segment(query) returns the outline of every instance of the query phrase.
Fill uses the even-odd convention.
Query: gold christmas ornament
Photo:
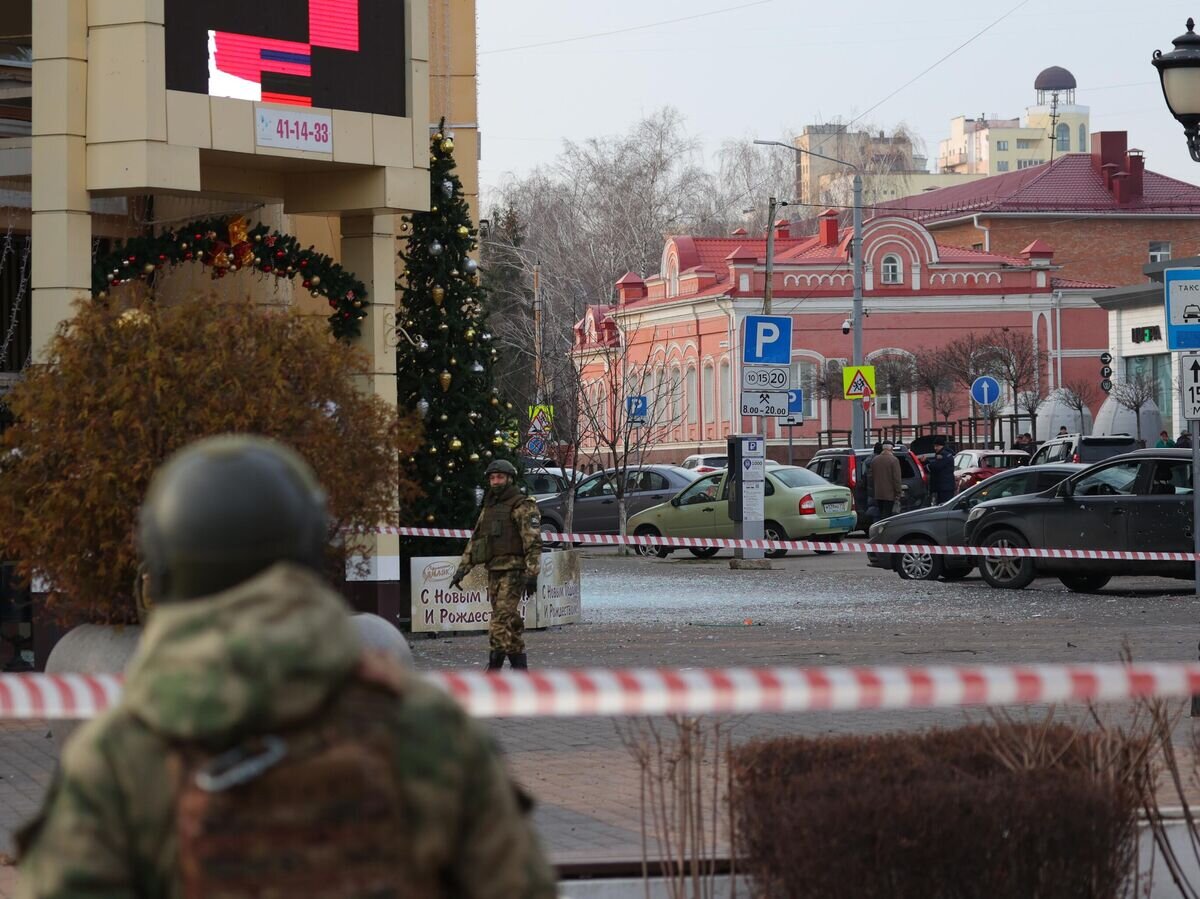
[[[411,228],[411,223],[407,220],[403,220],[400,226],[400,230],[405,233],[409,232]]]
[[[440,415],[440,422],[444,422],[448,421],[448,415],[444,413]]]
[[[449,360],[449,364],[452,365],[457,365],[457,361],[456,357],[451,357]]]
[[[439,484],[442,483],[443,479],[441,475],[436,475],[434,478],[434,482]]]
[[[498,447],[503,446],[504,441],[502,437],[498,434],[492,438],[492,445]]]
[[[248,241],[248,224],[247,220],[244,216],[238,215],[229,219],[228,226],[230,242],[234,245]]]
[[[451,152],[454,148],[454,143],[452,139],[447,137],[441,140],[440,145],[440,149],[445,153]]]
[[[314,287],[320,285],[321,281],[320,276],[314,275],[309,279],[311,283]]]
[[[447,371],[443,370],[438,377],[439,383],[443,392],[448,392],[452,382],[452,375]]]
[[[435,522],[435,517],[432,513],[426,516],[426,522],[431,524]]]
[[[493,396],[490,400],[491,405],[496,406],[498,406],[500,401],[497,397]]]
[[[461,441],[456,436],[450,440],[449,447],[451,450],[456,452],[462,449],[463,445]]]
[[[486,459],[487,458],[492,458],[493,454],[491,451],[485,451],[484,455]]]
[[[478,453],[471,453],[468,458],[472,462],[478,462],[480,458]]]
[[[436,446],[431,446],[429,449],[429,454],[432,455],[437,455],[438,451]]]
[[[469,327],[464,333],[465,339],[469,342],[473,342],[475,338],[476,334],[475,329]]]
[[[431,291],[431,295],[434,302],[439,307],[443,304],[445,297],[445,291],[443,287],[439,286],[434,286]]]

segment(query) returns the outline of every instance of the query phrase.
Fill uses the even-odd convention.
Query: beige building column
[[[363,282],[368,294],[367,317],[361,322],[362,331],[355,344],[367,357],[368,370],[357,378],[361,390],[378,397],[394,409],[397,403],[395,329],[396,294],[395,290],[396,250],[395,215],[344,215],[341,220],[341,265]],[[395,623],[407,610],[407,605],[401,606],[399,592],[399,537],[395,535],[374,535],[369,569],[365,581],[355,584],[354,599],[374,599],[380,615]],[[375,597],[360,596],[374,591]]]
[[[87,0],[36,0],[32,6],[33,57],[32,142],[32,258],[31,285],[32,350],[35,361],[42,356],[59,323],[72,316],[72,303],[91,294],[91,219],[87,180],[86,150],[87,40]]]

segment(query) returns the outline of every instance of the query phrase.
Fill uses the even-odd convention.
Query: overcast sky
[[[1032,84],[1039,70],[1055,64],[1069,69],[1078,81],[1077,102],[1090,107],[1092,130],[1128,130],[1131,146],[1145,150],[1149,169],[1200,184],[1200,165],[1189,158],[1181,127],[1168,113],[1150,57],[1155,48],[1168,51],[1189,15],[1200,15],[1200,1],[1158,0],[1133,4],[1111,0],[1003,0],[990,4],[829,0],[478,0],[480,121],[483,153],[481,176],[484,191],[555,158],[564,141],[622,133],[642,115],[671,104],[685,115],[688,128],[711,154],[725,140],[754,137],[781,138],[807,124],[862,115],[864,121],[889,129],[902,121],[923,138],[932,165],[953,116],[986,113],[1015,118],[1036,101]],[[889,94],[986,28],[985,32],[887,100]]]

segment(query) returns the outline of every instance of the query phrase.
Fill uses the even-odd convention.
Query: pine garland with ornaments
[[[339,339],[352,339],[360,335],[360,322],[366,317],[367,293],[364,284],[328,256],[318,252],[311,246],[303,248],[293,236],[274,231],[260,223],[251,227],[242,215],[223,219],[199,220],[160,235],[131,238],[93,262],[92,294],[95,299],[106,299],[110,291],[133,281],[152,282],[158,272],[186,262],[198,262],[210,271],[214,281],[239,270],[252,270],[265,277],[301,279],[302,286],[314,296],[325,296],[332,311],[328,318],[332,333]]]
[[[402,460],[406,476],[424,486],[426,495],[411,508],[416,523],[453,527],[473,526],[485,482],[485,470],[494,459],[513,457],[512,405],[501,398],[492,378],[496,352],[484,312],[478,264],[471,254],[477,249],[476,236],[459,177],[455,174],[453,135],[444,131],[444,123],[430,138],[431,210],[402,219],[400,229],[407,246],[398,254],[406,266],[397,285],[397,382],[400,411],[416,412],[425,424],[425,442],[421,450]],[[433,552],[425,543],[422,552]]]

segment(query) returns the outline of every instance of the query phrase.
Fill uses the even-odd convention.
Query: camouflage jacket
[[[512,510],[512,523],[519,535],[524,548],[524,555],[501,555],[492,558],[485,566],[490,570],[524,570],[528,576],[537,576],[540,572],[540,562],[542,549],[540,513],[536,501],[526,495],[515,503]],[[508,501],[511,497],[508,492],[497,498],[489,491],[484,501],[484,507],[460,562],[459,570],[464,573],[473,567],[472,556],[478,542],[481,538],[480,528],[490,506]],[[517,487],[509,486],[508,491],[517,491]]]
[[[255,578],[214,597],[160,607],[154,611],[129,671],[125,692],[118,706],[81,727],[66,745],[59,770],[40,816],[19,835],[19,899],[180,899],[173,812],[176,789],[167,756],[173,744],[199,744],[217,752],[243,739],[310,718],[359,666],[363,654],[343,601],[307,569],[282,563]],[[394,759],[400,788],[413,818],[410,856],[436,873],[447,897],[555,897],[554,878],[518,805],[516,792],[488,736],[453,700],[414,677],[405,677],[393,711]]]

